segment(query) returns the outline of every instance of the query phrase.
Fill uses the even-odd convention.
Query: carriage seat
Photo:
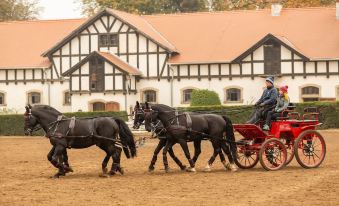
[[[296,107],[293,103],[289,103],[288,108],[281,112],[281,116],[276,118],[278,119],[276,120],[287,120],[292,118],[296,119],[294,118],[296,115],[297,119],[300,119],[300,116],[298,112],[295,112]]]

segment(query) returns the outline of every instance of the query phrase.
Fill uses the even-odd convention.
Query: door
[[[120,104],[117,102],[110,102],[106,103],[106,111],[120,111]]]
[[[281,47],[279,43],[272,41],[268,41],[264,46],[264,73],[267,75],[272,75],[281,74]]]

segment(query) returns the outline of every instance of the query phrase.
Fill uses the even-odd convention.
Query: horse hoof
[[[103,174],[107,174],[108,170],[106,167],[104,168],[102,168],[102,170]]]
[[[124,169],[121,167],[120,168],[119,166],[118,171],[121,175],[124,175]]]
[[[99,177],[105,178],[109,178],[111,176],[106,173],[102,173],[104,174],[99,174]]]
[[[165,169],[165,173],[169,173],[170,172],[170,168],[168,167],[166,168]]]
[[[189,167],[185,170],[188,172],[194,172],[195,174],[196,170],[197,169],[190,167]]]
[[[116,174],[115,171],[110,171],[109,174],[109,176],[114,176]]]
[[[204,172],[211,172],[211,169],[210,165],[208,165],[204,168]]]
[[[148,172],[153,172],[155,170],[154,166],[150,165],[148,169]]]
[[[180,169],[183,171],[184,171],[188,168],[184,165],[179,167],[181,168]]]
[[[238,168],[234,165],[236,164],[228,164],[226,165],[225,166],[226,171],[227,170],[232,170],[230,171],[234,172],[238,171]]]
[[[71,173],[69,172],[73,173],[74,172],[72,168],[70,167],[65,167],[64,169],[65,173]]]

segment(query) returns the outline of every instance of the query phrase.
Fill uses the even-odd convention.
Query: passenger
[[[266,113],[274,107],[276,103],[276,100],[278,96],[278,92],[276,88],[274,86],[274,77],[267,77],[265,82],[266,84],[266,88],[263,93],[261,97],[255,104],[256,108],[254,112],[251,115],[251,117],[249,121],[246,122],[249,124],[256,124],[260,119],[264,119]]]
[[[266,121],[264,127],[263,125],[263,130],[270,130],[272,120],[275,120],[282,115],[282,113],[286,108],[287,110],[290,101],[288,95],[288,86],[283,86],[279,88],[279,97],[277,98],[277,102],[276,106],[273,110],[268,112],[267,115]],[[286,116],[287,114],[288,113],[283,113],[283,116]]]

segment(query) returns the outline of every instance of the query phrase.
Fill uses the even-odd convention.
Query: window
[[[38,92],[32,92],[28,93],[28,103],[31,104],[40,104],[41,102],[41,94]]]
[[[103,35],[99,35],[99,45],[100,47],[113,46],[118,46],[118,34],[101,34]]]
[[[93,104],[92,102],[92,107],[93,107],[92,111],[105,111],[105,103],[101,102],[94,102]]]
[[[100,92],[104,91],[104,62],[101,58],[95,57],[96,58],[92,58],[89,62],[90,78],[89,77],[90,85],[90,91],[96,92]]]
[[[226,101],[224,102],[240,102],[242,101],[242,97],[241,92],[242,92],[240,88],[227,88],[225,91]]]
[[[5,103],[5,94],[4,93],[0,93],[0,105],[4,105]]]
[[[337,86],[336,89],[336,98],[339,102],[339,86]]]
[[[191,101],[191,95],[194,89],[185,89],[187,90],[183,90],[183,92],[182,96],[183,94],[182,99],[184,101],[181,101],[185,104],[186,103],[190,103]]]
[[[69,91],[65,92],[64,93],[64,105],[71,105],[71,95]]]
[[[143,101],[148,102],[153,102],[153,103],[157,102],[156,99],[157,101],[156,95],[156,91],[152,90],[147,90],[143,92]]]
[[[301,89],[301,98],[303,102],[308,102],[319,101],[320,95],[320,91],[318,87],[314,86],[306,86]]]
[[[263,47],[264,47],[264,73],[267,75],[271,75],[280,74],[281,72],[281,47],[279,43],[273,40],[268,40],[270,41],[267,41]]]

